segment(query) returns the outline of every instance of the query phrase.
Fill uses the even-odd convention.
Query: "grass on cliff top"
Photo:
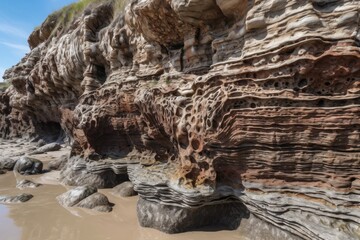
[[[128,0],[77,0],[79,1],[66,6],[59,10],[49,15],[45,22],[48,21],[56,21],[56,25],[52,32],[52,36],[57,30],[61,29],[65,29],[68,28],[71,23],[84,12],[85,9],[92,4],[108,3],[112,4],[114,9],[114,13],[123,12],[127,3],[128,3]]]
[[[7,82],[0,82],[0,92],[2,90],[6,90],[11,84]]]

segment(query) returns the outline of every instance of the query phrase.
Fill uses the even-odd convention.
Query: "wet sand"
[[[75,208],[64,208],[57,203],[56,197],[71,188],[63,186],[58,183],[58,171],[53,171],[42,175],[30,176],[22,176],[13,172],[9,172],[0,176],[0,195],[15,195],[21,193],[29,193],[34,195],[34,198],[25,203],[17,204],[0,204],[0,240],[116,240],[122,239],[131,240],[218,240],[231,240],[238,239],[245,240],[238,231],[197,232],[193,232],[171,235],[165,234],[156,230],[140,227],[137,221],[136,212],[136,207],[137,197],[125,198],[115,197],[110,193],[112,189],[98,190],[107,196],[111,202],[115,204],[113,212],[109,213],[99,213],[94,211]],[[25,149],[30,148],[26,143],[20,146],[16,143],[11,143],[0,141],[0,154],[21,152]],[[16,188],[16,182],[23,179],[27,179],[44,185],[34,189],[27,189],[21,190]],[[59,151],[32,156],[45,162],[45,167],[47,162],[65,153],[69,150],[65,148]]]

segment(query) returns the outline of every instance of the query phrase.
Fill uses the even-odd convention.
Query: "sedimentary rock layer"
[[[127,172],[141,198],[138,215],[143,226],[159,228],[168,232],[182,231],[214,224],[204,221],[199,225],[190,226],[179,218],[179,224],[162,228],[152,224],[147,211],[156,211],[160,226],[171,211],[180,212],[183,220],[195,213],[193,209],[208,209],[235,204],[246,204],[239,215],[249,211],[258,218],[303,239],[356,239],[360,237],[360,213],[359,209],[360,171],[360,68],[359,1],[347,0],[273,0],[269,1],[219,0],[145,0],[130,1],[123,13],[116,8],[118,1],[96,2],[77,15],[69,26],[58,30],[49,19],[28,39],[32,50],[18,65],[6,71],[5,78],[13,84],[5,93],[1,93],[1,137],[10,137],[25,133],[50,139],[67,136],[72,146],[72,157],[62,171],[63,182],[73,185],[91,183],[101,187],[114,186],[119,183],[118,177]]]

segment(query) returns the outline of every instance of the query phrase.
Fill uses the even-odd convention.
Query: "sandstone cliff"
[[[180,232],[211,225],[220,225],[232,229],[240,225],[241,218],[255,217],[290,234],[288,238],[319,239],[360,239],[360,133],[360,47],[359,18],[360,2],[355,0],[134,0],[129,2],[124,12],[118,9],[119,1],[103,1],[92,2],[64,25],[61,13],[52,15],[28,38],[32,51],[17,65],[6,71],[5,78],[13,85],[0,95],[0,136],[8,138],[25,135],[44,138],[50,141],[65,137],[72,146],[72,158],[62,172],[63,182],[70,185],[94,184],[98,187],[113,187],[127,174],[140,196],[138,207],[139,222],[144,226],[154,227],[167,232]]]

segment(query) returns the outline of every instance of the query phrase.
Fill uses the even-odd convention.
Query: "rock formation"
[[[360,64],[359,1],[355,0],[200,0],[131,0],[123,12],[117,8],[120,1],[95,1],[74,17],[69,25],[58,27],[59,17],[52,15],[29,38],[31,52],[23,58],[19,64],[6,71],[5,77],[13,85],[0,95],[0,136],[7,138],[23,135],[54,140],[65,137],[72,146],[71,157],[63,170],[63,182],[72,185],[94,184],[99,187],[115,186],[128,175],[140,197],[138,212],[140,223],[169,232],[185,231],[218,223],[200,217],[217,216],[220,220],[229,213],[237,213],[236,218],[254,216],[284,231],[304,239],[356,239],[360,237],[360,197],[360,133]],[[175,223],[166,221],[168,214],[179,219]],[[197,219],[197,225],[188,224],[192,216]],[[225,210],[221,213],[214,211],[219,207]]]

